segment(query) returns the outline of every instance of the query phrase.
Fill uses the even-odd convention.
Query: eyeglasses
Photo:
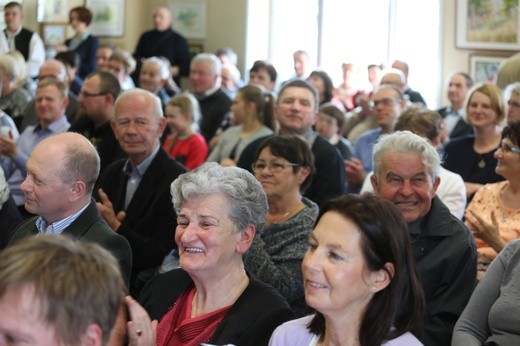
[[[520,107],[520,103],[513,101],[509,100],[508,102],[508,106],[511,108],[519,109]]]
[[[375,100],[371,101],[369,105],[370,105],[371,108],[375,108],[380,104],[386,107],[394,104],[396,101],[395,99],[385,98],[384,98],[380,100]]]
[[[98,93],[90,93],[82,91],[81,90],[78,96],[80,96],[85,98],[101,96],[108,94],[106,92]]]
[[[288,167],[295,167],[300,166],[299,164],[289,163],[283,164],[285,163],[273,162],[268,163],[262,162],[256,162],[252,164],[252,168],[254,172],[259,172],[263,171],[266,167],[273,173],[280,173]]]
[[[507,142],[502,141],[500,147],[501,150],[505,152],[507,152],[520,153],[520,148],[516,147],[512,147],[506,143]]]

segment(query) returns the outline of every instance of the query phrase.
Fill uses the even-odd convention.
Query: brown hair
[[[59,339],[68,344],[79,344],[89,324],[96,324],[103,330],[103,344],[107,343],[108,338],[113,327],[126,290],[117,260],[106,250],[96,243],[80,242],[64,235],[40,235],[24,239],[0,253],[0,297],[4,297],[8,291],[18,291],[25,288],[33,290],[33,299],[36,304],[34,311],[46,324],[53,326]]]

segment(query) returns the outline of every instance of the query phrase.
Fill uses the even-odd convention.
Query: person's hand
[[[127,332],[130,346],[143,346],[156,345],[156,338],[157,320],[151,321],[151,320],[148,314],[142,306],[130,296],[126,296],[125,299],[130,317],[130,321],[127,322]]]
[[[7,136],[0,136],[0,154],[3,155],[13,158],[17,153],[17,147],[16,143],[13,138],[12,133],[10,130],[8,138]]]
[[[495,251],[500,252],[505,246],[505,241],[500,237],[499,226],[494,211],[491,212],[491,222],[486,221],[485,219],[476,213],[472,210],[468,210],[465,215],[465,220],[469,227],[473,231],[473,235],[481,239],[493,248]]]
[[[56,46],[55,45],[55,49],[57,53],[64,52],[68,51],[69,50],[67,46],[64,44],[60,44]]]
[[[347,180],[350,187],[358,187],[362,185],[365,179],[366,173],[363,166],[362,161],[356,158],[352,158],[352,159],[344,161]]]
[[[96,204],[102,216],[109,226],[115,231],[117,231],[127,214],[123,211],[120,211],[116,216],[112,203],[105,192],[101,189],[99,189],[98,192],[101,202],[97,202]]]

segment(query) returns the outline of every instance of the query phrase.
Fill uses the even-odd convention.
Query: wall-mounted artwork
[[[93,19],[89,27],[90,32],[94,35],[99,36],[108,36],[112,37],[117,36],[123,36],[124,30],[125,0],[86,0],[86,6],[93,12]]]
[[[64,24],[43,24],[42,27],[42,38],[45,45],[50,46],[61,44],[65,41],[66,37],[66,32],[67,26]]]
[[[68,23],[69,19],[69,10],[77,6],[84,6],[84,0],[38,0],[37,5],[37,19],[39,22],[56,23]]]
[[[172,12],[173,20],[173,29],[181,33],[186,38],[193,38],[202,39],[206,37],[206,2],[203,0],[193,0],[189,1],[174,1],[170,3],[170,8]]]
[[[457,32],[457,47],[462,48],[504,50],[519,50],[520,48],[519,0],[457,0],[456,28]]]
[[[469,71],[471,76],[475,82],[494,82],[497,74],[499,65],[507,58],[503,57],[485,56],[481,56],[472,55],[470,58],[470,67]]]

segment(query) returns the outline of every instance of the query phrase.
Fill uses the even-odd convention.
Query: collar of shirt
[[[211,88],[205,92],[201,94],[194,94],[198,100],[203,99],[215,93],[220,87],[219,85],[215,85],[215,86]]]
[[[58,133],[66,131],[70,126],[70,124],[68,120],[65,115],[62,115],[61,117],[49,124],[50,125],[43,129],[39,123],[34,129],[34,132],[38,132],[42,130],[48,130],[53,133]]]
[[[5,31],[6,33],[8,38],[13,37],[14,37],[20,33],[22,29],[22,26],[20,26],[14,33],[10,32],[6,27]]]
[[[132,168],[132,167],[129,160],[127,159],[124,165],[123,169],[124,173],[128,175],[130,177],[136,177],[141,178],[145,173],[151,163],[157,154],[161,147],[159,141],[157,141],[156,145],[150,156],[148,157],[142,162],[134,168]]]
[[[48,224],[41,216],[37,218],[36,222],[36,226],[39,234],[61,234],[72,222],[76,220],[79,215],[87,208],[90,203],[90,200],[87,204],[75,213],[61,220]]]
[[[90,32],[87,31],[78,39],[75,37],[72,38],[69,45],[69,49],[73,50],[76,48],[85,40],[90,36]]]

